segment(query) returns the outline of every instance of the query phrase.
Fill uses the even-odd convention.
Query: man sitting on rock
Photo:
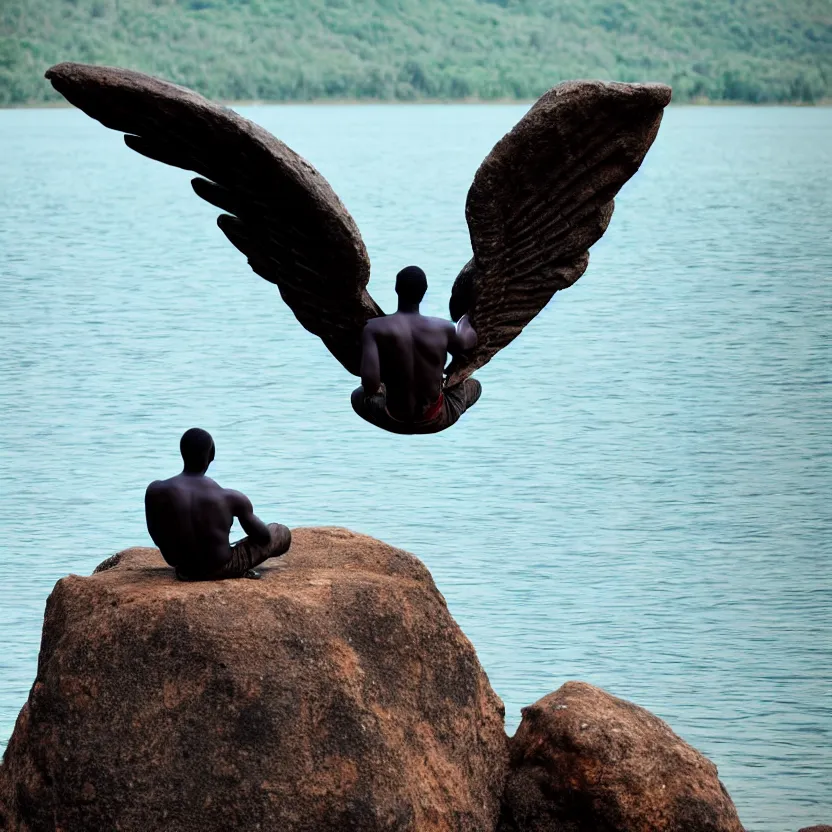
[[[356,413],[368,422],[391,432],[402,434],[423,434],[440,432],[454,423],[480,398],[481,386],[477,380],[469,378],[461,384],[443,390],[443,375],[448,353],[453,356],[474,348],[478,337],[465,314],[456,326],[447,320],[421,315],[419,305],[427,289],[427,282],[424,270],[411,265],[398,273],[395,286],[399,301],[397,313],[371,319],[364,328],[362,345],[361,378],[363,384],[352,393],[351,402]]]
[[[215,446],[210,433],[194,427],[183,434],[179,448],[185,465],[182,473],[166,480],[152,482],[146,490],[145,506],[148,531],[166,562],[175,568],[177,579],[194,581],[233,578],[259,578],[260,574],[252,568],[270,558],[284,554],[290,548],[291,534],[287,527],[275,523],[266,525],[254,513],[250,500],[240,492],[222,488],[205,474],[215,455]],[[248,536],[233,545],[229,545],[229,533],[235,516]]]

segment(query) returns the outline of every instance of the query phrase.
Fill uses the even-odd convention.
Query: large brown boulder
[[[8,797],[7,793],[10,785],[5,774],[5,768],[0,764],[0,830],[4,830],[9,829],[11,824],[7,802]]]
[[[260,829],[276,832],[494,830],[507,760],[502,703],[491,688],[472,647],[450,615],[425,566],[413,556],[371,538],[340,529],[298,529],[287,556],[265,563],[262,579],[201,583],[177,583],[155,549],[129,549],[102,565],[108,568],[89,577],[70,576],[58,582],[48,601],[36,682],[18,719],[0,773],[6,782],[10,828],[29,832],[91,830],[198,832]]]
[[[510,744],[510,762],[499,832],[743,832],[734,805],[717,776],[716,766],[673,733],[668,725],[644,709],[613,696],[587,683],[569,682],[523,711],[523,720]]]

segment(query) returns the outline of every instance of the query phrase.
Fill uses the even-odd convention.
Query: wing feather
[[[657,84],[638,85],[588,81],[563,83],[542,96],[512,131],[499,142],[480,166],[468,195],[466,211],[474,256],[458,275],[451,295],[450,312],[455,321],[467,312],[480,339],[472,352],[452,361],[447,384],[458,384],[511,342],[546,305],[555,292],[572,285],[586,270],[589,260],[588,250],[604,233],[612,217],[615,195],[641,164],[658,131],[664,107],[670,102],[670,88]]]
[[[246,256],[253,270],[278,288],[300,323],[319,337],[349,372],[359,375],[362,331],[368,319],[384,314],[366,290],[370,272],[369,258],[356,224],[325,179],[309,163],[261,127],[187,89],[143,74],[118,68],[61,63],[48,70],[46,76],[67,100],[107,127],[125,133],[124,142],[136,152],[160,162],[199,174],[191,183],[196,194],[225,213],[217,219],[220,228],[232,244]]]

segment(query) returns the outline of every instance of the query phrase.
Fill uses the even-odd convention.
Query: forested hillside
[[[56,98],[42,76],[47,65],[63,60],[119,65],[155,73],[219,99],[240,100],[532,98],[562,79],[592,77],[632,81],[656,80],[673,84],[676,102],[699,98],[755,102],[812,101],[832,97],[832,0],[396,0],[0,0],[0,104],[19,104]]]

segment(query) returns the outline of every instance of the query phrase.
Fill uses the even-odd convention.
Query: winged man
[[[352,393],[352,407],[366,421],[397,434],[438,433],[455,423],[478,399],[482,388],[472,374],[512,341],[558,291],[571,286],[588,268],[588,249],[602,236],[611,220],[615,194],[638,169],[655,138],[671,92],[665,85],[578,81],[562,83],[544,94],[484,159],[468,192],[465,211],[474,255],[456,277],[449,303],[452,322],[420,315],[419,304],[427,287],[425,273],[413,265],[397,274],[398,311],[386,316],[367,291],[371,265],[357,226],[324,177],[305,160],[263,128],[185,88],[134,71],[63,62],[49,69],[45,75],[65,98],[107,127],[124,133],[127,146],[152,159],[199,174],[191,183],[196,194],[222,210],[217,224],[257,274],[274,284],[302,326],[319,337],[335,358],[363,383]]]

